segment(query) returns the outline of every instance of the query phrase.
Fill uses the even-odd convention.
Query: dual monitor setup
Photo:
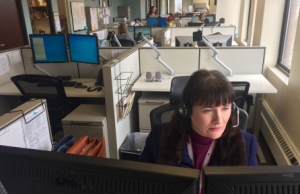
[[[139,32],[143,32],[143,35],[148,38],[152,37],[151,36],[151,27],[149,26],[129,26],[127,27],[128,31],[128,34],[132,36],[135,40],[136,39]],[[119,28],[119,32],[120,34],[120,30]]]
[[[156,27],[167,27],[168,23],[167,25],[166,18],[158,16],[157,17],[153,17],[147,18],[147,26]]]
[[[79,35],[69,34],[65,36],[64,34],[42,35],[36,35],[30,34],[30,41],[32,50],[33,58],[33,63],[65,63],[69,62],[69,59],[67,51],[67,44],[69,48],[70,60],[71,62],[75,62],[95,64],[99,64],[98,36],[89,35]]]

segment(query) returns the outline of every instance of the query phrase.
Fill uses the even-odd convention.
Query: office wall
[[[100,5],[100,1],[98,0],[85,0],[85,6],[88,7],[99,7]]]
[[[282,18],[284,10],[285,0],[279,0],[275,3],[271,0],[264,0],[262,1],[258,1],[257,7],[257,11],[255,27],[255,31],[253,43],[253,46],[267,46],[267,50],[266,54],[264,70],[268,67],[274,67],[277,62],[281,31],[282,23]]]
[[[112,10],[113,18],[118,17],[118,11],[117,7],[119,6],[123,6],[124,1],[122,0],[112,0]]]
[[[118,13],[117,8],[119,6],[131,6],[133,11],[132,13],[133,17],[133,19],[138,18],[142,18],[142,19],[146,17],[145,8],[146,5],[145,0],[125,0],[127,1],[121,0],[112,0],[113,17],[118,17]]]
[[[29,41],[29,34],[33,34],[31,21],[30,16],[28,1],[29,0],[21,0],[24,17],[26,29],[28,37],[28,43]]]
[[[210,3],[209,8],[209,14],[215,14],[216,13],[216,9],[218,7],[214,4],[215,0],[209,0]]]
[[[222,25],[227,26],[232,25],[236,26],[237,32],[239,28],[240,9],[241,5],[241,0],[237,1],[238,0],[219,0],[217,1],[216,14],[216,19],[218,22],[220,18],[225,18],[225,24]]]

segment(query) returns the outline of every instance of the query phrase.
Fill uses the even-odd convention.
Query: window
[[[175,0],[175,13],[182,13],[182,0]]]
[[[287,0],[286,2],[284,14],[283,21],[281,36],[280,48],[278,58],[278,66],[284,73],[288,74],[290,71],[293,54],[294,44],[297,26],[300,3],[300,0]]]

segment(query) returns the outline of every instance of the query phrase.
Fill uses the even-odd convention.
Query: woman
[[[204,13],[201,13],[199,16],[199,23],[204,23],[205,18]]]
[[[158,14],[158,13],[155,6],[151,6],[147,15],[146,18],[150,18],[150,16],[157,16]]]
[[[179,107],[174,113],[170,122],[165,124],[155,125],[152,129],[146,141],[146,145],[138,161],[161,164],[183,167],[201,169],[204,165],[213,166],[257,166],[256,160],[257,144],[255,136],[243,131],[236,127],[236,111],[233,111],[235,98],[235,92],[231,84],[224,75],[217,71],[198,70],[194,73],[186,85],[182,95],[182,101]],[[208,155],[210,156],[207,160]]]
[[[136,45],[134,40],[133,37],[129,34],[128,33],[127,25],[125,23],[121,23],[120,26],[119,31],[119,35],[117,35],[117,37],[120,41],[120,39],[126,40],[130,40],[133,41],[134,45]]]

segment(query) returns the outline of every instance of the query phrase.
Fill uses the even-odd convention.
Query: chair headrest
[[[173,78],[171,83],[170,98],[170,104],[175,106],[179,105],[181,101],[182,95],[183,90],[186,84],[190,78],[190,76],[182,76],[178,77],[175,77]]]

